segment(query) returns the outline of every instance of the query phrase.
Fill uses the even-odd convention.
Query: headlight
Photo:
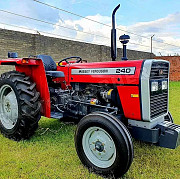
[[[152,92],[157,91],[158,91],[158,82],[151,82],[151,90]]]
[[[167,81],[162,81],[162,90],[166,90],[168,87],[168,85]]]

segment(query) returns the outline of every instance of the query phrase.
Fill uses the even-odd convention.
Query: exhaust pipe
[[[115,61],[117,56],[116,40],[116,36],[115,21],[115,14],[118,9],[119,9],[120,5],[120,3],[114,10],[112,14],[112,23],[111,38],[111,55],[112,61]]]

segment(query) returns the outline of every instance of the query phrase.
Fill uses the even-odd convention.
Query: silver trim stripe
[[[142,69],[141,84],[141,91],[142,107],[142,118],[144,121],[148,121],[152,120],[150,118],[150,95],[149,95],[150,93],[149,88],[150,90],[149,85],[149,80],[151,69],[151,67],[153,60],[147,60],[144,62],[143,71]]]
[[[134,67],[122,67],[120,68],[94,68],[86,69],[88,68],[82,69],[72,69],[71,72],[72,75],[103,75],[101,74],[106,75],[134,75],[135,73],[136,68]]]

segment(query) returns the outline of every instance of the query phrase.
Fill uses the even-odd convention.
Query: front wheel
[[[75,144],[77,153],[82,163],[92,171],[93,171],[104,176],[115,177],[119,177],[125,174],[128,170],[132,162],[133,156],[133,147],[130,134],[125,126],[118,120],[114,116],[101,112],[99,113],[93,113],[86,116],[79,122],[76,132],[75,137]]]
[[[165,121],[167,121],[173,123],[174,123],[173,117],[172,116],[170,112],[168,112],[168,113],[165,117]]]

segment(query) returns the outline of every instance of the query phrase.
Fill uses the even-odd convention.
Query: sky
[[[117,47],[122,47],[122,44],[118,41],[120,35],[127,34],[130,36],[130,40],[127,46],[128,49],[151,52],[151,36],[153,36],[153,52],[157,55],[173,55],[180,54],[180,0],[104,0],[60,0],[39,0],[39,1],[67,11],[72,12],[81,16],[86,17],[87,19],[67,13],[47,6],[31,0],[0,0],[0,28],[15,30],[31,33],[40,33],[41,35],[45,35],[90,43],[102,45],[110,46],[111,20],[111,15],[114,8],[119,4],[122,4],[116,15],[117,41]],[[19,14],[33,19],[18,16],[14,14]],[[102,22],[102,24],[96,23],[94,21]],[[12,14],[6,12],[16,13]],[[93,21],[87,20],[88,19],[94,20]]]

